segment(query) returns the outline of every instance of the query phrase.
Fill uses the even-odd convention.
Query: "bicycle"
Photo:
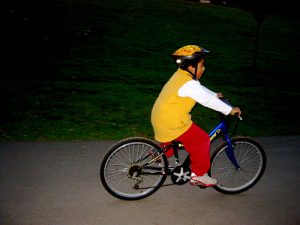
[[[179,185],[187,183],[190,179],[191,172],[189,168],[189,155],[184,159],[183,164],[177,152],[185,147],[181,143],[174,141],[169,144],[162,146],[158,145],[155,141],[142,137],[132,137],[121,140],[112,146],[105,155],[101,163],[100,170],[100,179],[105,189],[114,197],[125,200],[136,200],[148,197],[157,191],[164,183],[169,174],[173,183]],[[242,118],[237,119],[232,134],[229,134],[230,121],[228,116],[222,116],[220,121],[209,133],[211,142],[222,136],[223,141],[215,150],[211,156],[211,166],[209,175],[217,179],[218,183],[213,188],[221,193],[230,194],[235,194],[243,192],[254,186],[260,179],[264,173],[266,165],[266,155],[262,146],[256,141],[249,137],[235,137],[234,135],[237,129],[239,122]],[[171,167],[165,153],[171,149],[173,147],[175,163],[176,167]],[[224,100],[228,105],[230,103]]]

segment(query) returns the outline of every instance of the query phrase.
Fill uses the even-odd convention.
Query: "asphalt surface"
[[[127,201],[116,199],[106,192],[100,183],[99,174],[99,168],[102,157],[106,151],[114,142],[110,141],[104,142],[32,142],[0,143],[0,225],[203,225],[300,225],[300,178],[300,136],[281,136],[256,138],[265,149],[268,161],[265,173],[261,181],[249,191],[235,195],[224,195],[211,188],[202,189],[185,184],[180,186],[176,185],[169,185],[164,186],[151,196],[145,199],[136,201]],[[165,183],[170,184],[170,179]]]

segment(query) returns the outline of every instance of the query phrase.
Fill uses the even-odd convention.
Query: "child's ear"
[[[192,65],[189,65],[188,67],[189,71],[190,69],[194,69],[196,68]]]

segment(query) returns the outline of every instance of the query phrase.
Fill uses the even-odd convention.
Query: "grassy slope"
[[[65,24],[64,38],[62,38],[60,47],[54,50],[59,55],[50,59],[49,64],[54,72],[46,75],[42,79],[18,82],[5,81],[1,83],[2,96],[6,93],[10,93],[10,98],[3,97],[4,105],[1,133],[1,140],[96,140],[115,139],[134,135],[153,136],[150,120],[150,110],[162,86],[175,70],[169,54],[182,45],[193,43],[202,45],[213,52],[206,62],[206,72],[201,82],[216,91],[221,91],[244,110],[244,120],[239,130],[241,134],[255,136],[266,135],[299,134],[299,127],[294,106],[299,96],[296,76],[300,70],[298,63],[299,55],[299,23],[273,16],[267,17],[262,28],[258,72],[250,72],[249,67],[252,61],[254,45],[255,22],[251,14],[240,10],[188,2],[165,0],[132,0],[128,2],[112,0],[69,3]],[[193,111],[194,119],[208,131],[213,125],[218,117],[216,113],[198,106]]]

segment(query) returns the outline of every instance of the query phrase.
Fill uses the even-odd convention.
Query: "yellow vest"
[[[196,102],[192,99],[188,97],[182,97],[178,96],[178,91],[182,85],[188,81],[193,80],[191,76],[186,70],[178,69],[173,75],[163,88],[153,107],[151,115],[151,121],[154,131],[155,135],[155,139],[160,142],[168,142],[174,140],[180,136],[189,129],[192,124],[192,122],[190,113]]]

